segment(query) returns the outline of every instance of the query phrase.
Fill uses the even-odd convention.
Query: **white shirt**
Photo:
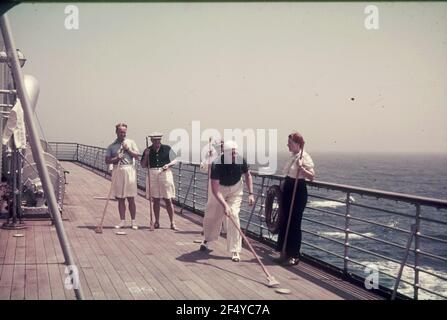
[[[17,102],[11,110],[5,127],[3,133],[2,140],[2,144],[6,145],[10,140],[11,136],[14,135],[14,141],[16,148],[21,149],[26,148],[26,131],[24,119],[24,115],[22,107],[18,98]]]
[[[296,154],[297,155],[292,154],[285,166],[283,172],[285,175],[295,179],[296,178],[297,170],[298,167],[296,162],[299,157],[300,153]],[[314,172],[314,163],[310,155],[304,150],[303,151],[303,155],[301,160],[302,164],[302,167],[309,171]],[[305,179],[305,176],[303,171],[301,169],[298,179]]]
[[[122,143],[117,139],[110,145],[109,145],[106,151],[106,156],[111,157],[115,157],[119,154],[118,153],[120,150]],[[129,164],[133,165],[135,164],[135,160],[133,156],[128,153],[127,151],[123,151],[124,156],[120,163],[123,165],[129,165]],[[127,144],[128,148],[132,151],[136,153],[139,153],[138,148],[136,144],[133,140],[127,138],[122,142]]]

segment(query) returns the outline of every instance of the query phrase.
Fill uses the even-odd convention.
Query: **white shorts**
[[[169,169],[164,171],[160,168],[151,168],[150,171],[150,194],[152,198],[163,198],[168,199],[175,198],[175,188],[172,171]],[[146,198],[149,199],[149,186],[147,176],[146,177]]]
[[[118,166],[114,166],[112,174],[112,183],[113,181],[112,189],[112,196],[118,198],[122,198],[133,197],[137,196],[137,188],[136,171],[134,165],[122,165]]]

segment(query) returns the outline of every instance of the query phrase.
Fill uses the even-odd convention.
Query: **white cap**
[[[152,139],[161,139],[163,135],[163,133],[159,132],[154,132],[152,133],[148,136]]]
[[[233,149],[237,150],[238,148],[238,146],[236,142],[231,140],[224,142],[224,151],[233,150]]]

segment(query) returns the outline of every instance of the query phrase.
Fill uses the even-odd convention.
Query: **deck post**
[[[182,162],[180,162],[178,168],[178,185],[177,200],[179,204],[180,202],[180,195],[182,188],[181,189],[182,180],[181,182],[182,176]]]
[[[72,268],[75,267],[74,261],[69,242],[65,232],[56,199],[54,191],[49,175],[43,155],[43,149],[36,128],[34,121],[33,114],[29,98],[25,88],[23,75],[16,52],[16,47],[13,39],[7,14],[5,13],[0,18],[0,24],[8,57],[11,65],[11,69],[19,98],[21,102],[27,127],[29,134],[30,143],[32,151],[37,167],[47,201],[50,212],[54,222],[65,260],[67,266]],[[76,279],[76,286],[73,286],[76,298],[80,300],[84,298],[80,282]]]
[[[193,181],[193,207],[194,213],[196,210],[196,205],[195,207],[196,199],[196,170],[197,166],[194,166],[192,181]]]
[[[349,256],[348,258],[349,248],[349,241],[350,213],[350,192],[346,192],[346,201],[345,222],[345,230],[344,251],[344,273],[347,274],[348,272],[348,264]]]
[[[415,234],[414,261],[415,266],[414,273],[415,271],[414,278],[414,299],[418,301],[419,285],[419,274],[420,252],[420,227],[421,209],[420,204],[416,204]]]
[[[410,234],[407,243],[403,259],[402,260],[394,286],[393,292],[392,295],[391,300],[395,300],[400,282],[404,268],[406,264],[412,241],[413,238],[416,233],[417,229],[416,228],[416,224],[412,224],[411,227]]]
[[[245,229],[245,233],[246,235],[249,230],[249,226],[251,222],[252,217],[257,205],[258,200],[260,197],[262,202],[264,188],[265,180],[265,176],[262,176],[261,188],[260,190],[257,194],[257,196],[254,203]],[[261,232],[262,234],[262,229]]]

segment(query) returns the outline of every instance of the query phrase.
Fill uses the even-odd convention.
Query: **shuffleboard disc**
[[[286,288],[279,288],[275,289],[275,292],[282,294],[290,294],[291,292],[291,290]]]

